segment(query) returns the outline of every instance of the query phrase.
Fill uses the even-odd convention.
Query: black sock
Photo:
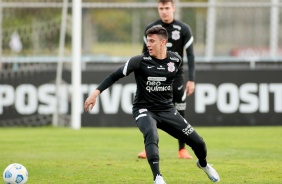
[[[157,158],[152,159],[148,160],[150,166],[153,173],[154,181],[157,175],[162,175],[160,174],[159,163],[159,159]]]
[[[206,167],[207,166],[207,162],[206,159],[203,159],[199,160],[199,163],[201,167]]]
[[[185,149],[185,143],[180,141],[181,140],[178,141],[179,145],[179,152],[181,149]]]
[[[159,160],[160,160],[159,158],[159,154],[158,145],[156,144],[148,144],[147,146],[146,144],[145,150],[146,148],[147,159],[152,171],[154,179],[155,181],[156,176],[159,175],[160,175]]]

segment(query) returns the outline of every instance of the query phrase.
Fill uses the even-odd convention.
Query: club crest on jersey
[[[173,31],[172,32],[172,38],[173,40],[177,40],[180,39],[180,32],[177,30]]]
[[[168,71],[170,72],[174,72],[175,70],[175,66],[173,62],[170,62],[166,65],[168,65]]]

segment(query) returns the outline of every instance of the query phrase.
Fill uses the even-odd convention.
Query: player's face
[[[167,23],[171,23],[173,21],[174,17],[174,13],[175,9],[174,5],[170,2],[166,2],[168,3],[158,3],[158,12],[160,17],[163,22]]]
[[[165,39],[160,38],[159,36],[155,34],[150,34],[152,35],[147,35],[147,46],[150,56],[157,57],[155,58],[160,58],[161,55],[165,47],[166,42]]]

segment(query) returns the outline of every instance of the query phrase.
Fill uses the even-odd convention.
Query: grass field
[[[94,184],[98,183],[113,184],[153,184],[153,178],[148,164],[146,160],[137,159],[137,153],[143,149],[143,142],[141,134],[137,128],[83,128],[80,130],[74,130],[67,128],[60,128],[44,127],[40,128],[0,128],[0,169],[2,173],[6,166],[12,163],[17,162],[25,165],[29,172],[29,184],[70,184],[83,183]],[[221,176],[221,183],[230,184],[250,183],[259,184],[263,184],[282,183],[282,160],[281,156],[282,152],[282,127],[196,127],[196,129],[205,140],[208,148],[208,162],[213,165]],[[167,184],[199,184],[212,183],[203,172],[195,166],[196,158],[189,147],[188,151],[195,157],[190,160],[181,160],[177,158],[177,141],[160,131],[160,144],[161,170]]]

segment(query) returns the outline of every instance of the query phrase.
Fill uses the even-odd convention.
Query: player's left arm
[[[188,81],[186,85],[186,91],[188,96],[192,94],[194,94],[193,93],[195,89],[195,60],[193,44],[194,40],[192,33],[192,32],[189,26],[187,26],[184,33],[184,50],[186,51],[187,57],[188,63],[187,61],[188,67]]]

